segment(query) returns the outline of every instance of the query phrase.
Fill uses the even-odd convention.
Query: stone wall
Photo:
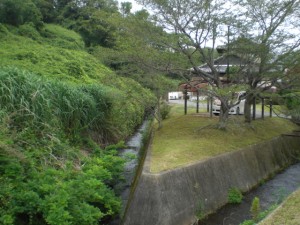
[[[259,182],[292,163],[296,156],[300,154],[300,137],[294,137],[282,136],[267,142],[254,145],[241,150],[221,155],[208,160],[196,163],[180,168],[155,174],[149,173],[149,166],[145,166],[126,211],[123,222],[124,225],[189,225],[196,221],[196,213],[199,212],[200,206],[205,214],[211,213],[227,203],[228,190],[233,187],[237,188],[245,192],[256,186]]]

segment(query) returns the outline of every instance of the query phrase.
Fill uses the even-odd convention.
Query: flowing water
[[[143,140],[143,132],[147,129],[149,121],[144,121],[144,122],[139,128],[136,132],[126,143],[127,148],[119,151],[119,155],[127,160],[125,167],[124,173],[125,181],[123,184],[123,190],[121,194],[122,201],[124,208],[126,205],[129,197],[131,184],[132,184],[136,175],[137,169],[138,168],[141,154],[141,151],[143,143],[142,138]]]
[[[149,129],[149,120],[145,120],[141,126],[137,130],[129,139],[125,144],[127,147],[124,149],[119,150],[119,156],[126,159],[124,171],[124,181],[120,182],[117,186],[117,192],[120,196],[122,201],[122,209],[121,214],[123,214],[127,205],[128,200],[130,196],[131,187],[135,179],[139,165],[142,156],[143,142],[143,133]],[[112,225],[116,225],[121,223],[119,218],[109,223]]]
[[[300,162],[291,166],[284,171],[278,174],[270,180],[266,182],[260,186],[246,194],[241,204],[236,205],[232,205],[228,204],[220,209],[215,213],[211,215],[206,219],[199,222],[198,225],[238,225],[245,220],[251,219],[250,210],[252,202],[255,197],[258,197],[260,200],[261,212],[271,207],[272,205],[281,203],[288,195],[299,188],[300,188]]]

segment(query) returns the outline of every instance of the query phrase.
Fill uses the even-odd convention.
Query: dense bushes
[[[120,179],[124,161],[116,156],[116,151],[112,149],[102,150],[89,138],[80,134],[93,132],[99,135],[106,133],[107,122],[112,106],[111,100],[108,96],[108,90],[100,85],[82,85],[66,84],[45,79],[16,69],[8,68],[0,70],[0,185],[0,224],[96,224],[101,223],[118,214],[121,205],[112,188]]]
[[[35,144],[26,145],[26,148],[18,149],[16,144],[12,149],[1,139],[0,146],[0,224],[50,224],[54,225],[61,224],[71,224],[75,225],[92,224],[98,224],[116,215],[120,208],[121,204],[119,199],[115,195],[109,184],[116,178],[112,174],[119,174],[122,170],[123,161],[119,158],[115,156],[113,151],[105,151],[101,154],[96,155],[89,157],[83,157],[77,149],[63,142],[54,144],[52,139],[42,143],[37,140]],[[62,147],[66,152],[73,153],[67,156],[55,153],[54,151],[58,147]],[[0,135],[4,136],[3,130]]]
[[[300,93],[296,91],[290,91],[288,90],[283,92],[286,92],[282,94],[284,101],[284,102],[286,106],[289,111],[289,113],[292,117],[292,119],[295,123],[300,124]]]
[[[0,23],[6,23],[11,25],[18,26],[24,24],[28,22],[32,22],[37,27],[41,27],[42,25],[42,16],[39,10],[33,2],[29,0],[1,0],[0,3]]]
[[[116,156],[116,150],[108,148],[102,151],[91,139],[104,143],[113,137],[118,138],[127,136],[143,118],[145,108],[150,98],[142,95],[147,93],[133,81],[125,96],[121,90],[128,87],[126,81],[121,79],[118,84],[120,88],[119,92],[113,91],[98,84],[81,84],[65,83],[47,79],[13,68],[1,68],[0,73],[0,204],[0,224],[7,224],[100,224],[118,214],[121,204],[112,189],[120,179],[124,161]],[[125,98],[129,95],[133,96],[130,101]]]

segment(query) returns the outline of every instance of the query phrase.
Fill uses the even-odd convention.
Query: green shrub
[[[65,67],[67,68],[68,75],[72,76],[76,78],[81,78],[84,74],[84,72],[80,65],[77,61],[69,61],[65,63]]]
[[[253,220],[256,222],[258,221],[260,210],[260,201],[258,197],[255,197],[252,202],[251,209],[250,209]]]
[[[30,38],[34,40],[39,40],[41,38],[40,34],[36,29],[33,23],[31,22],[29,23],[27,23],[20,26],[19,27],[17,31],[19,35],[24,36]]]
[[[170,105],[169,106],[167,102],[163,101],[160,106],[160,110],[161,116],[163,120],[167,118],[169,115],[171,110],[171,106]]]
[[[84,49],[84,43],[80,35],[77,33],[71,30],[69,30],[58,25],[52,24],[44,24],[44,29],[40,31],[41,35],[45,38],[44,40],[45,42],[49,42],[52,46],[54,45],[62,48],[73,49]]]
[[[3,26],[5,25],[0,23],[0,38],[7,36],[9,33],[8,28],[7,30],[6,26]]]
[[[103,150],[91,141],[92,144],[85,146],[76,146],[74,142],[70,145],[71,140],[66,138],[58,122],[55,127],[51,121],[43,121],[44,126],[34,126],[39,124],[34,122],[37,116],[44,119],[51,119],[53,111],[50,110],[51,115],[43,115],[45,105],[43,100],[38,97],[45,93],[45,89],[39,87],[37,92],[30,92],[35,89],[26,83],[26,78],[34,78],[29,74],[23,73],[29,77],[23,77],[18,70],[9,70],[11,74],[15,71],[18,77],[7,76],[8,79],[1,83],[0,88],[12,93],[12,87],[17,84],[16,88],[22,87],[21,92],[24,96],[23,100],[19,101],[11,95],[1,99],[0,104],[1,108],[7,108],[0,111],[0,176],[0,224],[37,224],[41,225],[72,224],[100,224],[117,215],[121,207],[121,201],[115,194],[113,189],[116,183],[123,179],[122,175],[124,160],[117,156],[116,148],[122,144],[111,146]],[[24,116],[21,108],[18,104],[25,105],[32,110],[31,115]],[[27,96],[29,92],[32,99],[36,99],[39,104],[29,106]],[[83,153],[83,150],[92,146],[98,149],[93,154]],[[12,121],[18,118],[21,123],[16,130],[16,124]],[[88,87],[89,93],[91,93],[97,87]],[[52,109],[52,99],[50,99],[48,107]],[[14,109],[18,109],[16,116],[12,116]],[[45,122],[49,122],[51,126],[45,126]],[[36,86],[41,86],[35,79]],[[40,105],[41,109],[33,108]],[[2,69],[0,75],[5,74]],[[10,87],[7,81],[12,82]],[[0,82],[4,78],[0,76]],[[49,81],[49,87],[53,87]],[[23,79],[23,83],[18,81]]]
[[[27,22],[31,22],[36,25],[34,26],[40,27],[42,23],[41,19],[43,19],[39,10],[33,2],[29,0],[2,0],[0,3],[0,22],[2,23],[6,23],[14,26],[18,26],[23,24]]]
[[[289,110],[292,110],[296,108],[300,105],[300,96],[298,92],[291,92],[293,93],[288,93],[284,95],[283,96],[284,100],[285,98],[285,104]]]
[[[234,204],[238,204],[242,202],[243,196],[240,190],[236,188],[231,188],[230,190],[229,188],[228,197],[228,202]]]
[[[0,203],[1,201],[0,218],[1,224],[49,224],[53,225],[60,224],[96,224],[116,215],[119,211],[121,206],[120,200],[116,197],[110,186],[113,180],[114,173],[120,174],[121,171],[114,169],[122,167],[123,161],[113,155],[106,157],[106,154],[102,157],[87,158],[81,162],[80,169],[74,170],[70,158],[64,162],[57,159],[56,163],[61,163],[60,167],[55,168],[49,165],[48,166],[38,167],[39,159],[34,156],[27,156],[25,161],[14,159],[15,156],[11,153],[2,149],[0,153],[1,166],[0,167],[1,180],[0,189]],[[47,160],[47,154],[43,154],[43,160]],[[31,152],[36,151],[31,148]]]
[[[202,201],[199,201],[196,211],[196,218],[199,220],[203,220],[205,217],[204,211],[204,207]]]
[[[244,222],[239,225],[255,225],[256,223],[252,220],[245,220]]]

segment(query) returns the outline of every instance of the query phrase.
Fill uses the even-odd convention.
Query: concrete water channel
[[[121,217],[122,217],[126,210],[127,205],[130,197],[133,185],[137,176],[139,170],[143,165],[144,148],[146,147],[148,136],[146,135],[150,135],[151,125],[151,120],[146,119],[138,128],[134,134],[126,141],[124,149],[119,150],[118,155],[126,160],[124,168],[124,180],[120,182],[117,186],[117,191],[121,198],[122,204]],[[117,225],[121,224],[121,218],[116,218],[115,220],[110,223],[110,225]]]
[[[234,205],[230,204],[223,207],[216,212],[217,213],[212,214],[206,219],[199,222],[198,225],[240,225],[243,221],[251,219],[251,215],[250,210],[253,199],[257,196],[260,200],[260,206],[262,211],[266,210],[275,205],[279,204],[290,194],[299,188],[300,188],[300,163],[298,162],[280,173],[274,176],[271,180],[267,181],[251,191],[245,194],[243,200],[241,204]]]
[[[252,185],[250,184],[270,173],[275,165],[288,162],[289,155],[294,152],[299,152],[300,144],[299,137],[289,137],[287,141],[281,140],[273,140],[271,145],[267,143],[257,146],[253,146],[249,149],[223,156],[217,157],[206,162],[198,163],[185,168],[180,168],[174,171],[163,172],[162,174],[153,174],[149,173],[149,152],[144,166],[144,151],[147,146],[144,146],[145,133],[149,133],[150,126],[149,121],[145,121],[138,129],[134,135],[126,142],[126,148],[119,151],[120,156],[127,159],[124,172],[125,182],[121,183],[120,191],[123,207],[121,216],[124,220],[118,219],[109,224],[114,225],[189,225],[193,223],[181,222],[192,220],[191,212],[196,205],[193,199],[204,197],[205,201],[207,196],[213,200],[207,203],[212,208],[225,201],[226,193],[216,194],[220,191],[224,192],[222,188],[218,188],[215,184],[222,184],[222,186],[228,186],[227,181],[237,187],[245,188]],[[268,181],[261,182],[260,186],[252,190],[245,195],[242,203],[238,205],[226,205],[212,214],[205,220],[198,223],[200,225],[237,225],[250,218],[250,209],[252,201],[254,197],[259,197],[261,205],[261,209],[264,210],[277,203],[279,203],[288,195],[295,190],[300,187],[300,162],[291,166]],[[196,185],[199,180],[204,180],[210,176],[215,176],[208,185],[209,189]],[[292,147],[293,151],[282,151],[280,145],[285,149]],[[244,169],[240,167],[249,163],[248,168]],[[252,157],[252,163],[247,159]],[[222,201],[215,199],[221,197]],[[176,200],[181,198],[180,203]],[[283,157],[287,160],[279,159]]]
[[[123,183],[123,189],[121,195],[123,210],[124,211],[130,196],[131,187],[134,181],[138,171],[139,163],[141,162],[143,147],[144,147],[143,138],[147,129],[151,129],[149,127],[150,120],[145,120],[142,125],[138,128],[134,135],[129,138],[130,139],[125,142],[126,148],[122,149],[119,151],[119,155],[123,158],[127,159],[126,160],[124,171],[124,176],[125,180]]]
[[[287,195],[299,187],[300,181],[300,164],[293,165],[285,171],[292,171],[289,173],[282,173],[277,176],[271,181],[266,182],[267,178],[277,173],[291,164],[300,153],[300,139],[298,135],[288,135],[275,138],[269,141],[249,146],[240,150],[220,155],[207,160],[198,162],[179,168],[155,174],[149,172],[149,151],[146,155],[145,163],[130,199],[126,212],[122,221],[124,225],[188,225],[195,224],[200,202],[202,206],[201,212],[205,215],[215,212],[206,222],[203,221],[199,224],[212,224],[217,225],[228,224],[239,224],[249,217],[250,205],[255,195],[261,199],[261,205],[262,211],[274,203],[279,202]],[[221,211],[217,211],[228,202],[228,190],[233,187],[250,194],[245,196],[243,203],[234,208],[229,205],[229,210],[224,212],[222,207]],[[258,189],[252,189],[261,183],[265,183]],[[282,177],[286,179],[281,180],[276,177]],[[255,192],[255,190],[264,190],[260,191]]]

